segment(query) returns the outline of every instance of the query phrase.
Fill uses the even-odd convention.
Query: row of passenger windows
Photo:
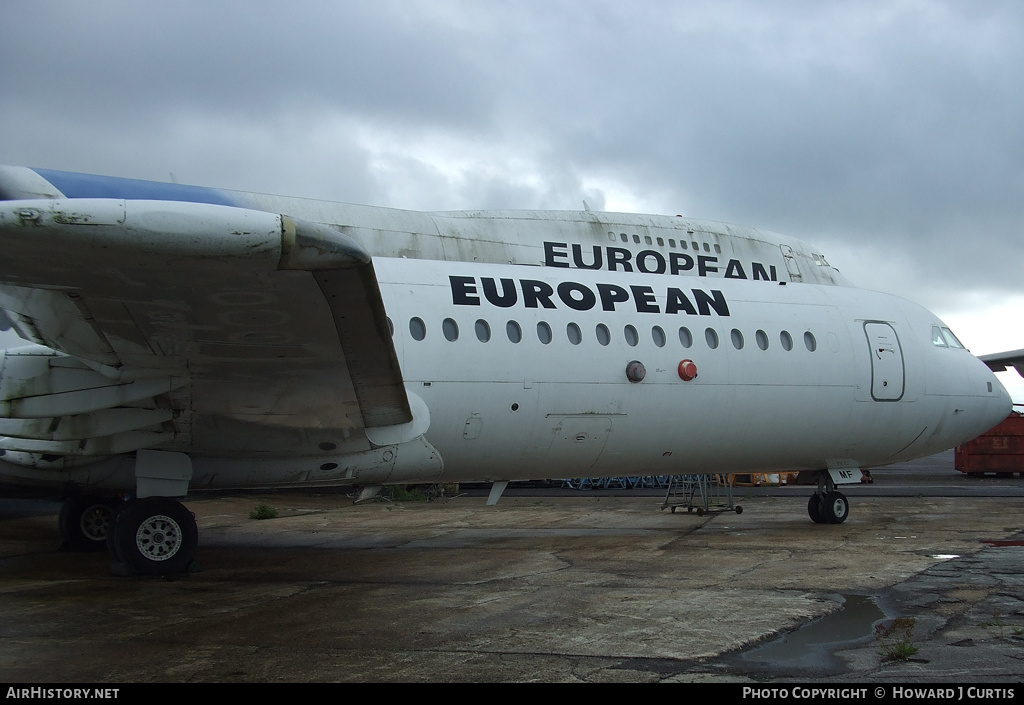
[[[516,320],[508,320],[505,325],[505,334],[511,343],[520,343],[525,335],[521,326]],[[442,322],[442,333],[447,341],[454,342],[460,338],[459,324],[453,319],[445,318]],[[423,341],[427,335],[427,326],[421,318],[415,317],[409,321],[410,334],[415,341]],[[491,323],[479,318],[474,325],[475,337],[484,344],[492,339]],[[574,345],[582,344],[585,335],[578,324],[572,322],[566,325],[565,333],[567,340]],[[544,320],[536,324],[537,339],[543,344],[550,344],[554,338],[552,327]],[[612,333],[608,326],[602,323],[595,326],[594,334],[598,343],[606,347],[612,340]],[[636,347],[640,342],[640,333],[634,325],[625,325],[622,332],[623,338],[628,345]],[[658,347],[664,347],[668,341],[667,332],[660,326],[652,326],[650,333],[652,342]],[[709,349],[717,349],[720,345],[720,336],[716,329],[709,327],[704,330],[704,339]],[[678,332],[679,343],[685,349],[694,345],[694,335],[688,327],[679,327]],[[736,350],[744,349],[746,343],[745,335],[739,329],[733,328],[728,335],[731,343]],[[760,350],[768,350],[772,343],[768,333],[760,329],[755,331],[754,342]],[[786,352],[794,348],[794,337],[785,329],[778,334],[778,343]],[[811,331],[803,333],[803,344],[810,353],[817,350],[817,339]]]
[[[694,240],[689,243],[681,238],[678,243],[678,249],[687,250],[691,246],[694,251],[700,251],[702,244]],[[630,242],[630,236],[625,233],[619,233],[618,236],[613,232],[608,232],[609,240],[613,241],[620,240],[624,243]],[[643,236],[643,242],[648,245],[654,245],[654,239],[650,236]],[[665,247],[666,241],[664,237],[656,237],[657,245],[661,247]],[[667,242],[669,247],[675,249],[677,248],[677,243],[675,239],[669,238]],[[632,241],[637,244],[641,244],[641,236],[633,233]],[[703,242],[703,250],[711,253],[712,247],[708,242]],[[713,247],[716,254],[721,254],[722,250],[720,244],[715,244]]]

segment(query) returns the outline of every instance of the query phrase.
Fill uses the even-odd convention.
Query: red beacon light
[[[684,381],[691,381],[697,377],[697,368],[695,363],[689,359],[684,359],[679,363],[678,370],[679,377]]]

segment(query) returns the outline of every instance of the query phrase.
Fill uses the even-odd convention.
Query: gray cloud
[[[1018,3],[888,2],[500,2],[222,2],[224,3],[48,2],[6,4],[0,32],[0,162],[186,182],[412,208],[578,208],[585,197],[593,208],[632,199],[646,209],[745,223],[801,237],[853,259],[834,262],[865,286],[895,291],[935,308],[954,307],[971,292],[996,298],[1018,293],[1024,217],[1024,7]]]

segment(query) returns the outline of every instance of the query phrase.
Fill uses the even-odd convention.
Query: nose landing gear
[[[814,523],[829,524],[839,524],[844,522],[849,513],[849,503],[846,497],[840,492],[834,491],[822,493],[817,492],[810,497],[808,504],[808,514]]]
[[[817,490],[808,500],[808,514],[813,522],[821,524],[842,524],[849,515],[849,502],[845,495],[836,489],[836,479],[832,473],[837,473],[840,481],[844,483],[853,482],[854,473],[849,470],[824,470],[816,472]]]

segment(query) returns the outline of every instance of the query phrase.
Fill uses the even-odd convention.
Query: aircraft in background
[[[386,484],[492,481],[492,504],[510,480],[599,476],[799,471],[818,485],[807,509],[815,523],[840,523],[850,508],[838,485],[859,481],[859,469],[926,456],[971,439],[1005,419],[1012,403],[999,381],[932,312],[903,299],[854,287],[812,247],[798,240],[751,228],[677,217],[590,212],[500,211],[424,213],[18,167],[0,167],[0,307],[28,345],[0,355],[0,480],[69,489],[59,523],[69,546],[104,549],[139,573],[174,574],[187,569],[199,543],[195,517],[177,500],[194,488],[343,484],[361,488],[364,499]]]
[[[994,372],[1000,372],[1012,368],[1016,370],[1018,374],[1024,377],[1024,349],[1012,351],[989,354],[979,356],[979,359],[983,362]]]

